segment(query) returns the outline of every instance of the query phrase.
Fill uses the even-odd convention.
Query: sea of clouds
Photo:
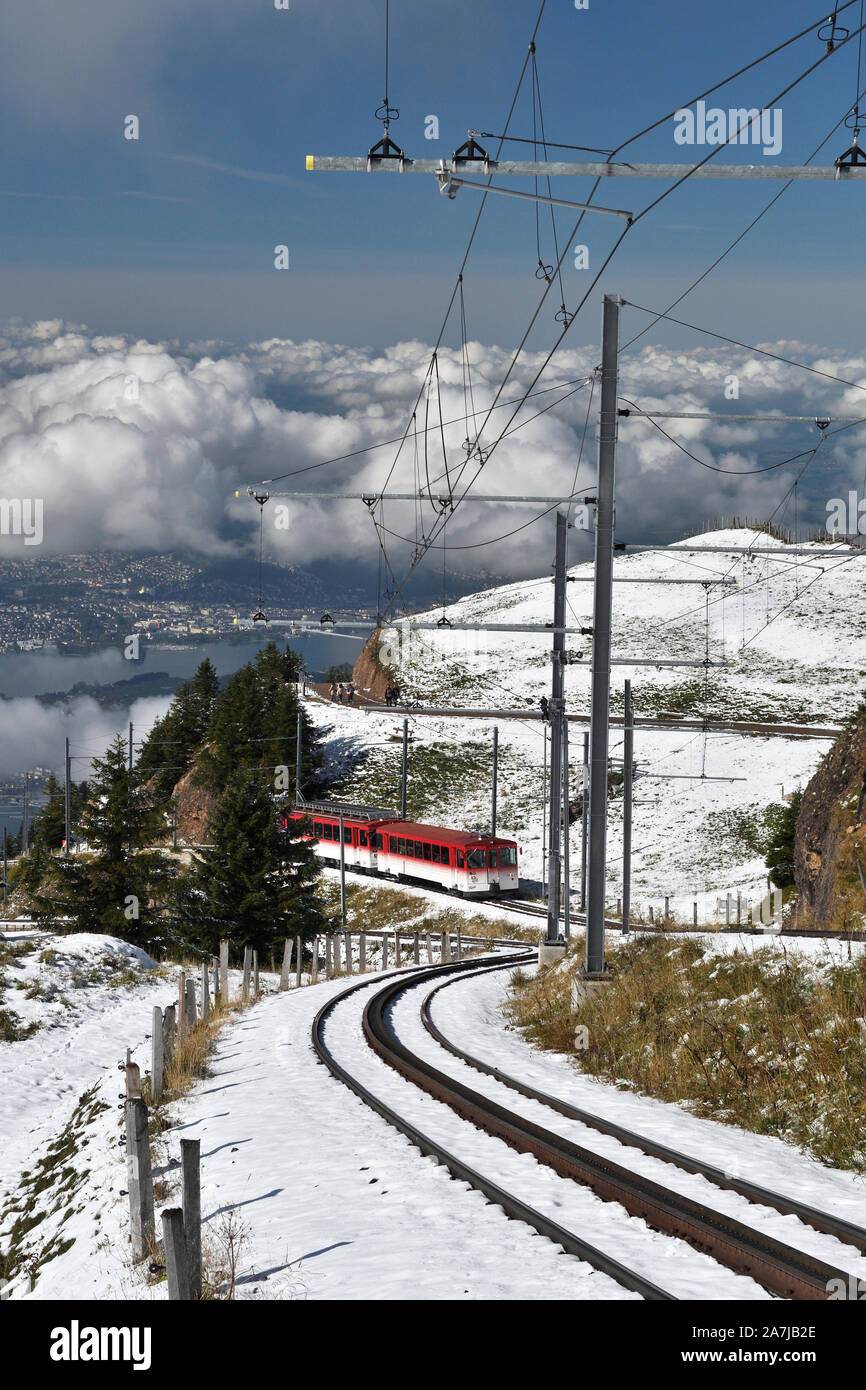
[[[317,341],[270,340],[243,345],[158,343],[91,335],[82,325],[6,323],[0,341],[0,497],[43,498],[44,534],[39,556],[97,550],[186,551],[212,557],[256,550],[259,512],[245,494],[246,484],[299,470],[404,433],[427,370],[430,349],[420,342],[399,343],[381,352]],[[660,423],[697,459],[734,473],[716,473],[691,460],[646,421],[622,422],[617,464],[618,534],[621,539],[674,539],[722,516],[769,516],[794,479],[794,467],[741,476],[817,443],[815,424],[666,420]],[[850,387],[726,344],[687,351],[641,344],[621,356],[621,396],[645,409],[866,417],[866,358],[794,341],[762,346],[854,383]],[[467,459],[461,444],[480,424],[512,357],[505,348],[472,342],[469,346],[477,424],[467,429],[463,363],[459,349],[439,350],[439,394],[422,401],[405,445],[390,480],[390,489],[411,491],[429,475],[434,496],[445,491],[440,404],[449,476],[455,480]],[[589,395],[584,387],[552,410],[536,414],[562,394],[555,391],[529,402],[515,423],[528,422],[498,444],[473,487],[483,494],[571,494]],[[448,569],[519,575],[541,572],[549,564],[550,524],[541,523],[499,543],[494,539],[540,510],[472,505],[467,501],[448,524]],[[266,510],[265,550],[273,560],[300,565],[337,558],[373,566],[377,539],[361,502],[290,502],[288,531]],[[827,500],[862,485],[865,427],[855,426],[824,443],[799,490],[800,519],[823,525]],[[384,486],[398,450],[390,444],[272,486],[376,492]],[[598,347],[561,348],[538,386],[578,379],[596,366]],[[394,503],[385,514],[387,528],[414,544],[417,524],[430,526],[434,513]],[[542,364],[540,355],[524,354],[501,395],[506,402],[520,396]],[[596,390],[576,489],[593,491]],[[17,535],[0,535],[0,557],[38,554]],[[492,444],[512,414],[510,407],[493,413],[482,438]],[[455,490],[458,496],[478,468],[471,460]],[[737,378],[739,399],[725,400],[732,376]],[[425,456],[422,428],[431,425]]]

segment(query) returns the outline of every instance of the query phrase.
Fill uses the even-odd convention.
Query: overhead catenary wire
[[[571,317],[563,323],[561,333],[533,378],[530,388],[534,387],[577,316],[585,304],[628,232],[699,169],[716,157],[720,150],[737,138],[746,125],[741,125],[730,135],[724,143],[714,148],[696,165],[690,167],[682,177],[654,199],[627,224],[604,259],[601,266]],[[820,67],[831,57],[833,51],[839,52],[850,36],[834,50],[829,50],[767,102],[765,107],[773,107],[786,95]],[[551,282],[547,282],[541,299],[518,346],[494,399],[495,403],[508,380],[532,330],[549,291]],[[557,266],[557,271],[585,215],[582,211],[567,241]],[[413,561],[398,588],[394,598],[398,596],[424,555]],[[482,464],[471,479],[455,504],[455,510],[470,490],[480,473]],[[485,463],[500,442],[501,434],[499,439],[493,441],[487,449]],[[459,486],[466,467],[465,462],[458,473],[457,482]],[[589,197],[590,202],[600,182],[598,178]],[[621,149],[639,137],[635,136],[617,149]],[[435,539],[437,532],[435,524],[430,539]],[[482,423],[479,436],[483,431],[487,420]],[[656,121],[650,129],[661,123]],[[429,541],[424,551],[429,548]]]

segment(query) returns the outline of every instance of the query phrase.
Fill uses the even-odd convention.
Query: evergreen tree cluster
[[[193,679],[179,689],[165,715],[154,726],[133,769],[129,770],[125,740],[119,735],[102,759],[95,760],[91,783],[77,789],[74,820],[87,853],[56,856],[64,835],[63,789],[52,778],[47,805],[35,822],[31,853],[21,872],[43,921],[67,918],[72,930],[111,933],[150,950],[179,943],[211,955],[222,939],[229,939],[233,955],[248,944],[263,952],[288,935],[309,936],[324,926],[316,893],[318,862],[297,821],[282,831],[277,803],[284,797],[293,802],[299,705],[293,685],[301,669],[298,654],[270,643],[228,680],[222,692],[211,661],[202,662]],[[176,783],[194,766],[196,779],[214,798],[208,829],[208,847],[195,853],[188,868],[162,850],[167,830],[166,814]],[[308,798],[320,790],[322,756],[314,730],[302,713],[302,789]]]

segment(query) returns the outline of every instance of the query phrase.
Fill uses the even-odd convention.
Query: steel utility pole
[[[408,768],[408,719],[404,718],[403,723],[402,748],[401,804],[401,817],[405,821],[407,817],[407,790]]]
[[[70,853],[71,813],[71,792],[70,779],[71,773],[70,742],[68,736],[65,740],[65,846],[64,853],[67,858]]]
[[[623,862],[622,917],[622,933],[628,933],[630,929],[631,866],[634,730],[631,691],[631,682],[626,680],[624,684],[624,771],[623,794]]]
[[[616,436],[617,424],[618,345],[620,298],[606,293],[603,304],[601,398],[599,428],[592,669],[590,723],[589,855],[586,922],[587,930],[585,971],[592,977],[605,971],[604,932],[606,885],[606,856],[612,597]]]
[[[128,732],[128,771],[131,773],[133,769],[133,723],[130,721]]]
[[[543,761],[542,766],[543,774],[542,797],[542,886],[546,885],[547,879],[546,875],[547,865],[547,778],[548,772],[547,749],[547,724],[546,721],[543,725]]]
[[[302,799],[301,783],[302,781],[302,760],[303,720],[302,712],[299,708],[297,716],[296,739],[296,771],[295,794],[296,805],[300,803]]]
[[[564,934],[567,942],[570,938],[570,910],[571,882],[570,878],[569,777],[568,728],[567,719],[563,716],[562,727],[563,786],[563,799],[564,871]]]
[[[25,772],[24,782],[23,803],[22,836],[21,852],[22,856],[26,856],[28,852],[28,804],[29,782],[29,773]]]
[[[4,824],[2,835],[3,878],[3,903],[6,904],[8,897],[8,858],[7,835],[7,828]]]
[[[547,945],[557,943],[560,933],[561,869],[562,761],[562,736],[564,705],[564,662],[565,648],[566,564],[567,516],[559,510],[556,515],[556,541],[554,575],[554,628],[552,662],[552,692],[550,704],[550,774]]]
[[[491,827],[491,836],[495,838],[497,829],[497,794],[498,772],[498,726],[494,726],[493,735],[493,753],[492,786]]]
[[[339,816],[340,852],[340,888],[341,922],[342,931],[346,931],[346,891],[345,868],[345,850],[344,819],[342,811]]]
[[[581,822],[581,883],[580,906],[581,913],[586,910],[587,857],[588,822],[589,770],[589,733],[584,731],[583,740]]]

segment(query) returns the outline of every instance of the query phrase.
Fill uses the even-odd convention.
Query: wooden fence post
[[[183,1212],[180,1208],[163,1210],[162,1217],[163,1238],[169,1301],[191,1301],[192,1297],[187,1262]]]
[[[151,1102],[156,1103],[162,1098],[164,1078],[164,1057],[163,1014],[159,1006],[154,1006],[152,1016],[152,1037],[151,1080]]]
[[[244,949],[242,991],[242,998],[245,1003],[249,1001],[250,982],[252,959],[252,948],[248,944]]]
[[[178,1045],[182,1044],[185,1036],[186,1028],[186,975],[184,970],[181,970],[179,978],[178,989],[177,1022],[177,1041]]]
[[[669,897],[665,895],[665,899],[664,918],[666,924],[669,920]]]
[[[296,952],[296,986],[300,988],[302,981],[302,941],[300,935],[295,938]]]
[[[229,954],[229,944],[227,940],[221,940],[220,945],[220,987],[221,1001],[224,1006],[229,1003],[228,966]]]
[[[259,968],[258,954],[257,950],[253,950],[252,954],[253,970],[253,997],[258,1000],[260,993]]]
[[[351,933],[348,931],[344,931],[344,956],[346,972],[350,975],[353,973],[352,964],[352,948]]]
[[[420,964],[420,935],[418,931],[415,930],[413,940],[413,958],[416,965]]]
[[[425,931],[426,960],[428,964],[433,964],[433,950],[431,940],[431,935],[429,931]]]
[[[200,1170],[200,1139],[181,1139],[183,1229],[185,1238],[187,1271],[192,1299],[200,1299],[202,1290],[201,1219]]]
[[[394,960],[395,968],[399,968],[401,964],[400,935],[398,931],[394,931]]]
[[[698,904],[696,900],[693,904],[693,924],[696,928],[698,924]]]
[[[141,1096],[125,1101],[125,1115],[127,1150],[127,1175],[130,1211],[133,1258],[137,1263],[146,1257],[155,1231],[153,1186],[149,1144],[147,1109]]]
[[[201,967],[201,987],[202,1003],[201,1010],[202,1018],[205,1019],[209,1016],[210,1010],[209,979],[207,962],[203,961]]]
[[[164,1066],[167,1065],[173,1055],[175,1047],[176,1019],[176,1005],[172,1003],[166,1007],[163,1013],[162,1035],[163,1043],[163,1056]]]
[[[195,981],[190,977],[186,982],[186,997],[185,1001],[186,1013],[186,1026],[190,1027],[196,1023],[197,1019],[197,1010],[195,990]]]
[[[366,932],[361,931],[359,941],[359,972],[362,974],[366,972]]]
[[[332,944],[332,971],[335,976],[339,973],[341,960],[340,939],[339,934],[334,934]]]
[[[385,971],[388,967],[388,936],[383,932],[381,937],[382,945],[382,952],[381,969]]]
[[[127,1061],[125,1065],[126,1095],[127,1100],[141,1098],[141,1086],[140,1069],[137,1064]]]
[[[457,952],[457,961],[462,960],[462,941],[460,928],[458,927],[456,932]]]
[[[315,934],[313,938],[312,950],[311,983],[315,985],[318,981],[319,936]]]
[[[217,1007],[219,991],[220,991],[219,970],[219,966],[218,957],[212,955],[211,960],[211,969],[213,984],[213,1000],[214,1008]]]
[[[292,959],[292,948],[293,944],[291,938],[285,938],[284,952],[281,970],[279,986],[279,991],[284,992],[289,990]]]
[[[330,933],[325,936],[325,967],[326,979],[332,978],[332,948],[331,937]]]
[[[440,963],[446,963],[450,961],[450,935],[446,932],[442,932],[440,936]]]

